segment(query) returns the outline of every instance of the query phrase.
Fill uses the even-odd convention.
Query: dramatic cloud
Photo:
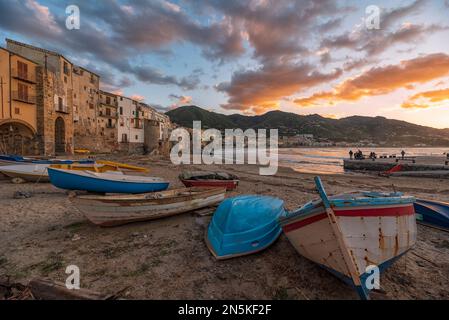
[[[266,65],[257,70],[240,72],[233,75],[231,82],[227,83],[222,83],[217,86],[217,91],[226,92],[230,97],[227,104],[221,106],[226,109],[245,110],[251,109],[255,112],[258,113],[279,107],[279,103],[282,98],[287,97],[301,90],[338,78],[341,74],[341,70],[336,70],[330,73],[322,73],[315,70],[311,65],[306,64],[286,65]]]
[[[400,44],[411,44],[415,45],[430,35],[440,31],[448,30],[446,26],[433,25],[425,26],[427,25],[414,24],[401,20],[414,14],[418,13],[429,0],[417,0],[409,5],[382,12],[380,19],[380,29],[368,30],[363,23],[353,30],[336,36],[324,38],[321,43],[321,48],[334,49],[347,49],[359,52],[364,52],[366,55],[365,61],[375,56],[379,55],[387,50]]]
[[[175,100],[177,101],[168,107],[168,110],[172,110],[181,106],[183,106],[191,104],[193,99],[189,96],[179,95],[174,94],[170,94],[169,97],[170,99]]]
[[[419,93],[411,97],[405,102],[402,104],[402,108],[427,108],[432,106],[437,105],[441,102],[445,102],[449,108],[449,88],[445,89],[428,91]]]
[[[423,83],[442,77],[449,74],[449,55],[441,53],[437,54],[433,54],[401,62],[397,65],[391,65],[384,67],[379,67],[373,68],[366,72],[353,78],[346,80],[335,87],[333,91],[320,92],[308,97],[294,100],[297,105],[305,107],[323,104],[332,105],[342,101],[357,101],[364,97],[387,94],[401,88],[406,88],[416,84]]]
[[[391,27],[395,23],[402,23],[401,19],[420,12],[430,1],[428,0],[416,0],[410,4],[402,7],[392,9],[382,13],[381,18],[381,28],[387,28]]]
[[[289,59],[302,55],[306,55],[311,52],[303,43],[315,29],[328,30],[339,25],[339,19],[333,18],[329,20],[329,16],[346,13],[354,9],[349,7],[339,7],[338,2],[331,0],[314,1],[310,0],[297,1],[291,0],[268,0],[247,2],[238,0],[223,1],[219,0],[192,0],[200,11],[206,8],[223,13],[236,26],[241,26],[249,42],[254,49],[254,56],[264,61],[274,59],[278,61]],[[324,23],[319,20],[323,17],[328,20]]]

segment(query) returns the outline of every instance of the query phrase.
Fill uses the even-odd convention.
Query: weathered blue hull
[[[218,259],[225,259],[249,254],[263,250],[272,244],[279,236],[281,232],[281,228],[278,222],[278,217],[284,213],[283,201],[276,198],[264,196],[253,196],[240,196],[227,199],[222,202],[214,214],[207,231],[206,242],[213,255]]]
[[[414,204],[415,208],[416,216],[417,221],[426,224],[432,225],[441,228],[449,230],[449,203],[418,199]]]
[[[48,173],[50,178],[50,182],[55,186],[62,189],[71,190],[81,190],[100,193],[127,193],[134,194],[167,190],[169,182],[150,182],[152,183],[138,182],[114,181],[102,179],[95,177],[89,177],[78,175],[74,173],[48,168]]]
[[[0,155],[0,162],[3,162],[11,164],[72,164],[76,163],[83,164],[91,164],[95,163],[95,160],[88,159],[74,160],[60,160],[56,159],[48,160],[40,160],[36,159],[36,160],[29,158],[25,158],[21,156],[15,155]]]

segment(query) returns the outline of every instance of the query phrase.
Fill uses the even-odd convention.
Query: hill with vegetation
[[[382,117],[371,117],[355,116],[339,119],[326,118],[316,114],[312,115],[301,115],[279,111],[271,111],[263,115],[249,116],[238,114],[226,115],[206,110],[196,106],[185,106],[166,112],[172,122],[185,127],[192,127],[193,120],[202,120],[202,128],[230,129],[235,128],[246,129],[250,128],[279,129],[279,135],[313,134],[316,139],[323,141],[356,143],[360,142],[373,143],[388,146],[402,145],[413,146],[423,145],[432,146],[449,146],[449,129],[438,129],[414,124],[398,120],[389,119]]]

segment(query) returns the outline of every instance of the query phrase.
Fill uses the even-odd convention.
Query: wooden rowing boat
[[[237,176],[224,172],[188,172],[190,171],[180,174],[179,178],[183,184],[187,187],[224,187],[229,191],[233,190],[238,186],[239,180]]]
[[[77,196],[70,199],[75,207],[81,211],[92,223],[103,226],[115,226],[133,222],[143,221],[156,219],[179,214],[217,204],[224,199],[226,191],[224,188],[184,188],[160,192],[135,195],[117,195],[99,196],[93,195]]]
[[[49,182],[49,176],[47,170],[49,164],[33,164],[31,165],[27,164],[25,165],[16,165],[0,166],[0,173],[10,178],[19,178],[31,182]]]
[[[133,194],[166,190],[169,186],[169,182],[157,177],[140,176],[130,175],[125,175],[121,172],[107,172],[103,173],[97,172],[48,168],[48,173],[50,177],[50,182],[55,186],[62,189],[71,190],[81,190],[100,193],[129,193]]]
[[[416,243],[416,228],[415,213],[413,205],[415,198],[396,193],[359,192],[339,195],[328,198],[318,178],[316,182],[322,199],[308,203],[297,210],[286,214],[279,219],[284,232],[297,251],[303,256],[315,262],[347,283],[355,287],[361,298],[368,298],[370,288],[367,284],[373,265],[381,272],[409,250]]]

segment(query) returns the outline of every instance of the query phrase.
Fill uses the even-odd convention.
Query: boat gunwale
[[[195,188],[180,188],[156,192],[149,192],[140,194],[130,195],[84,195],[72,197],[72,200],[89,201],[96,201],[106,203],[117,203],[133,201],[138,203],[143,202],[150,202],[154,201],[158,202],[170,199],[194,198],[190,200],[195,200],[198,196],[209,196],[218,195],[222,193],[225,194],[227,189],[221,187],[207,188],[193,187]],[[176,195],[158,198],[145,198],[145,196],[150,195],[160,194],[161,193],[172,193]],[[184,192],[191,192],[197,190],[199,191],[188,195],[178,194]],[[198,190],[199,189],[204,189],[202,190]]]

